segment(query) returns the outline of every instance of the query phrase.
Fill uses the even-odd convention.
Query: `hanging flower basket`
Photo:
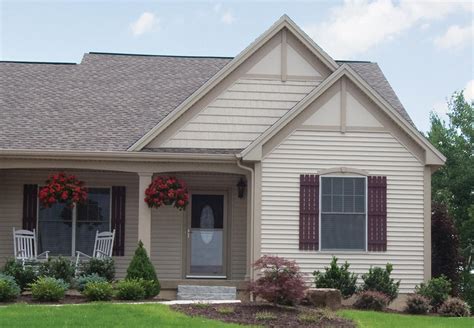
[[[46,181],[45,186],[40,189],[38,194],[39,200],[42,206],[48,208],[57,203],[65,203],[69,208],[73,208],[76,203],[82,203],[86,201],[87,197],[87,189],[83,186],[84,182],[79,180],[73,175],[67,175],[64,173],[59,173],[48,176],[50,177]]]
[[[146,196],[144,200],[150,208],[158,208],[164,205],[172,205],[179,210],[184,210],[188,203],[189,197],[187,188],[184,182],[174,177],[164,176],[160,176],[153,180],[153,181],[145,191]]]

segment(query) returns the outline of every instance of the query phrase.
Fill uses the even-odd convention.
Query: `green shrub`
[[[0,273],[0,302],[4,302],[11,301],[18,297],[21,291],[20,288],[13,277],[9,275],[3,274]]]
[[[216,307],[216,312],[220,313],[221,314],[230,314],[235,312],[235,308],[231,306],[222,306],[217,308]]]
[[[427,297],[417,294],[412,294],[414,295],[410,295],[407,299],[406,305],[405,312],[412,314],[424,314],[428,313],[431,309],[430,301]]]
[[[113,289],[111,283],[105,281],[100,282],[88,282],[85,286],[84,290],[82,294],[90,301],[106,301],[111,300],[113,293]]]
[[[474,274],[470,273],[467,269],[462,273],[461,277],[460,292],[463,300],[467,302],[471,309],[474,309]]]
[[[378,311],[382,311],[386,308],[390,301],[390,299],[388,296],[381,292],[371,290],[367,290],[359,293],[355,302],[354,305],[355,308],[360,309]]]
[[[61,279],[57,279],[52,277],[39,277],[35,282],[31,284],[31,291],[33,299],[40,301],[57,301],[61,299],[65,296],[65,293],[68,288],[68,284]]]
[[[38,274],[39,276],[43,276],[52,277],[57,279],[61,279],[67,283],[71,283],[74,277],[75,271],[74,266],[69,259],[60,256],[56,258],[50,258],[45,262],[41,263],[39,267]]]
[[[458,317],[466,317],[470,316],[470,312],[469,307],[467,303],[458,298],[450,298],[444,302],[439,308],[438,312],[441,316]]]
[[[200,302],[196,302],[198,303],[194,303],[193,306],[199,308],[203,309],[211,307],[210,306],[210,304],[208,303]]]
[[[318,288],[334,288],[339,290],[344,298],[347,298],[353,295],[356,291],[356,287],[357,275],[349,271],[349,265],[347,261],[339,267],[337,264],[338,259],[334,256],[330,264],[330,267],[325,267],[325,272],[315,271],[313,274],[315,278],[315,286]]]
[[[97,283],[100,282],[108,282],[106,278],[102,277],[95,273],[86,276],[82,276],[78,277],[75,281],[75,287],[81,292],[84,290],[86,285],[91,282]]]
[[[256,320],[263,321],[268,321],[277,319],[277,316],[274,314],[270,312],[266,311],[261,311],[263,312],[257,312],[255,315]]]
[[[135,279],[127,279],[118,282],[116,286],[116,295],[118,299],[125,300],[139,300],[144,299],[145,295],[145,291],[141,280]]]
[[[430,300],[430,304],[436,311],[443,302],[447,300],[451,291],[451,283],[445,276],[441,276],[436,278],[432,278],[428,283],[422,283],[418,286],[414,287],[417,294],[424,296]]]
[[[4,275],[5,274],[13,277],[19,286],[22,291],[29,287],[29,285],[37,279],[37,275],[35,271],[31,266],[26,266],[24,269],[21,263],[15,259],[11,258],[6,261],[3,271]]]
[[[393,267],[390,263],[387,263],[385,269],[378,267],[371,267],[368,273],[362,275],[363,285],[362,283],[361,290],[364,291],[368,291],[368,290],[381,292],[382,293],[389,297],[390,301],[392,301],[397,297],[400,281],[396,282],[390,277]]]
[[[298,315],[298,319],[300,322],[308,324],[315,323],[319,322],[320,318],[319,316],[314,313],[303,313]]]
[[[155,269],[149,258],[145,249],[142,242],[139,240],[138,246],[132,259],[128,267],[127,271],[126,280],[135,279],[140,279],[144,288],[145,292],[145,297],[150,298],[155,296],[159,294],[160,290],[160,284],[158,279],[156,273]]]
[[[93,258],[88,261],[81,264],[81,276],[86,276],[96,274],[107,279],[107,281],[112,282],[115,276],[115,267],[114,262],[112,258],[102,259]]]
[[[157,281],[153,280],[149,280],[139,279],[144,289],[145,293],[145,298],[151,298],[159,294],[160,290],[160,283]]]

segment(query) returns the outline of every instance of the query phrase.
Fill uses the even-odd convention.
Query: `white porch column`
[[[146,188],[149,186],[152,180],[153,173],[147,172],[138,172],[139,179],[138,212],[138,240],[142,241],[144,246],[150,256],[151,248],[151,210],[148,206],[144,201]]]

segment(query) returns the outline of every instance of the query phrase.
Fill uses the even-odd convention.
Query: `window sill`
[[[324,254],[339,254],[358,255],[365,255],[368,253],[372,253],[366,250],[320,250],[316,252],[318,252]]]

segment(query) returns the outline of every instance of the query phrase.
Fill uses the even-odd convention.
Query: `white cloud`
[[[134,36],[139,36],[146,32],[151,30],[154,27],[158,25],[159,21],[159,19],[152,13],[148,12],[144,12],[138,19],[137,21],[133,22],[130,26],[131,29]]]
[[[432,20],[440,19],[455,11],[462,10],[469,10],[465,3],[449,1],[416,1],[402,0],[398,2],[390,0],[345,0],[343,4],[332,9],[328,20],[321,23],[313,23],[304,27],[305,31],[318,43],[334,57],[351,57],[357,54],[362,53],[383,42],[391,40],[416,25],[427,23]]]
[[[449,109],[448,106],[448,100],[443,100],[445,101],[440,101],[433,104],[432,108],[434,112],[435,112],[442,118],[446,118]],[[466,85],[463,91],[464,97],[466,101],[474,101],[474,80],[470,80]]]
[[[430,24],[429,23],[425,23],[421,25],[420,28],[420,29],[424,31],[430,28]]]
[[[461,48],[466,45],[472,44],[474,41],[474,21],[463,28],[458,25],[454,25],[450,26],[444,34],[434,39],[434,44],[438,47],[444,49],[457,48]]]
[[[467,84],[464,90],[464,96],[467,101],[474,101],[474,80],[470,80]]]
[[[219,13],[222,7],[222,4],[218,3],[214,5],[213,10],[215,13]]]
[[[441,101],[434,104],[433,105],[433,111],[442,116],[446,115],[448,111],[448,106],[447,101]]]
[[[231,24],[235,21],[235,18],[230,11],[226,11],[221,17],[221,21],[226,24],[230,25]]]
[[[222,23],[230,25],[231,24],[235,21],[235,18],[230,10],[226,9],[228,10],[223,11],[223,8],[221,3],[218,3],[214,5],[213,8],[214,13],[220,16],[220,20]]]

